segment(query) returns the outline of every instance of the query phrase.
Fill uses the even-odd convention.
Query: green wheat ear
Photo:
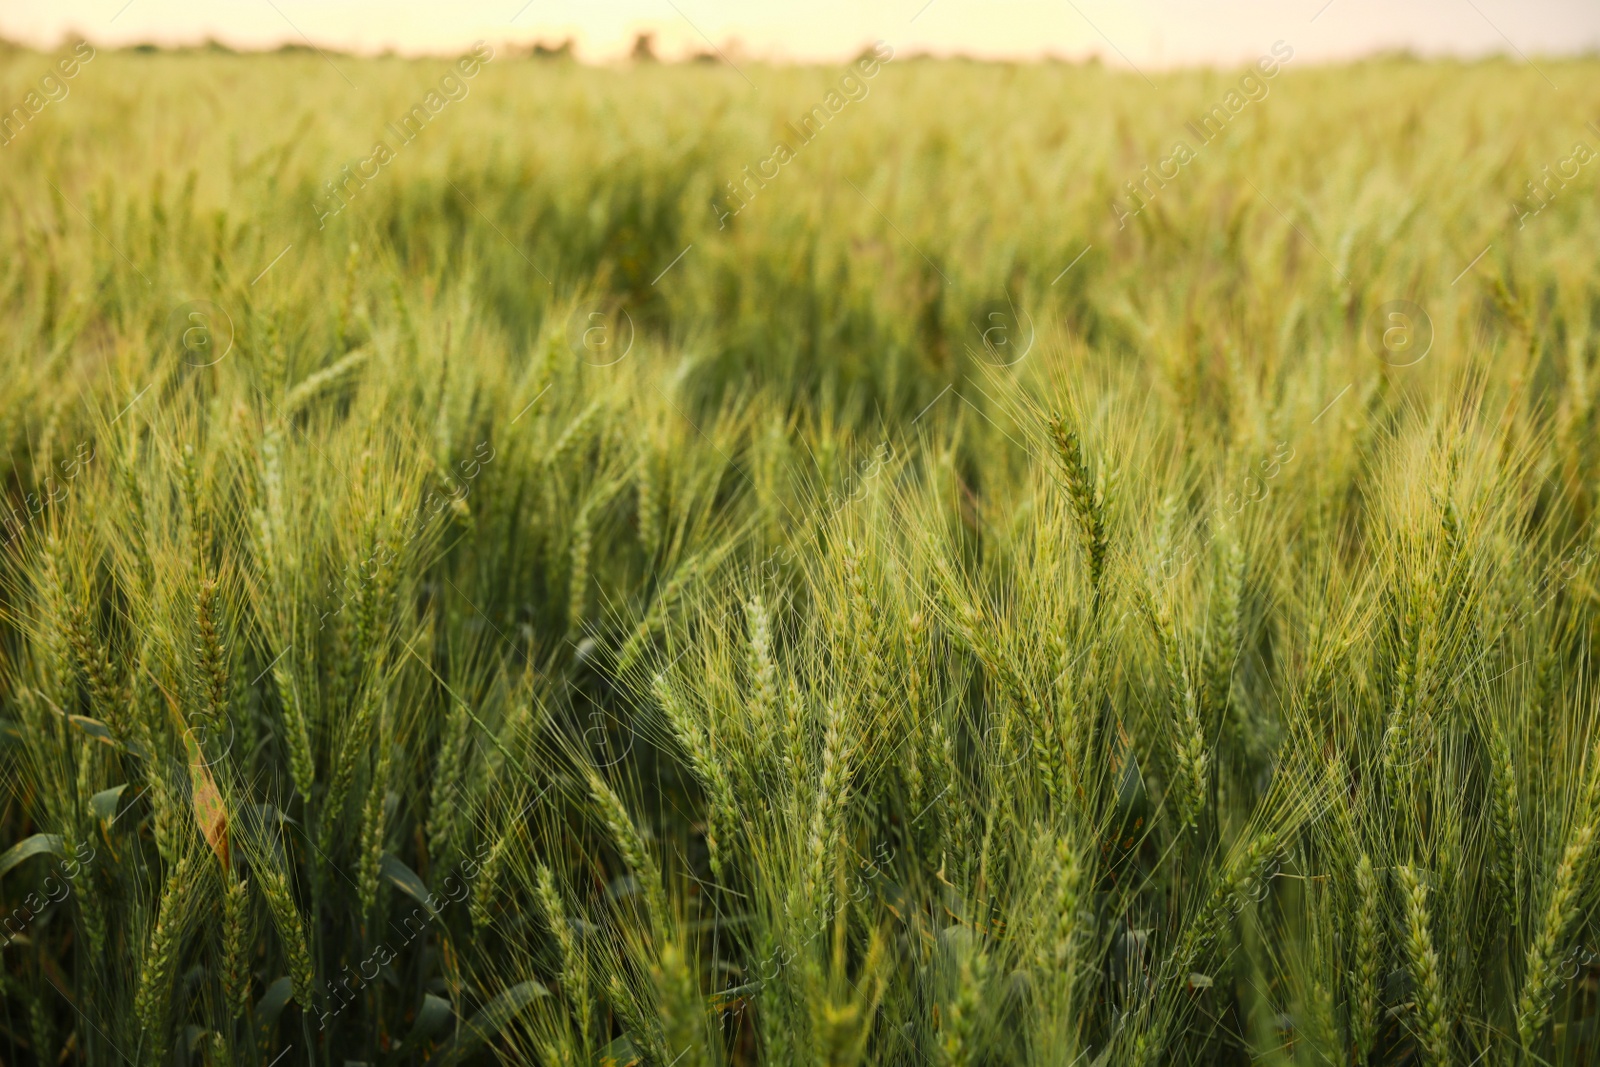
[[[1590,806],[1590,821],[1574,829],[1556,867],[1549,898],[1537,932],[1527,951],[1522,988],[1517,1004],[1518,1032],[1525,1050],[1534,1050],[1547,1022],[1558,976],[1557,972],[1567,931],[1578,915],[1583,881],[1591,867],[1596,828],[1593,818],[1595,809]],[[1597,760],[1592,778],[1600,778],[1600,760]]]
[[[1070,505],[1079,525],[1081,539],[1089,565],[1091,585],[1095,591],[1097,606],[1100,601],[1105,560],[1108,544],[1104,494],[1087,463],[1078,432],[1061,414],[1051,414],[1049,425],[1057,457],[1063,473],[1064,485]]]
[[[1374,1042],[1379,1024],[1380,990],[1379,982],[1384,968],[1380,923],[1380,894],[1377,876],[1369,856],[1364,851],[1358,858],[1355,871],[1356,893],[1352,958],[1354,964],[1349,977],[1349,1006],[1351,1051],[1353,1060],[1358,1063],[1365,1062]]]
[[[269,862],[258,867],[256,873],[275,929],[286,956],[294,998],[307,1013],[313,1010],[314,971],[306,930],[284,873]]]
[[[469,900],[469,916],[474,930],[486,932],[493,920],[492,908],[501,891],[501,884],[511,853],[515,828],[508,826],[494,841],[482,863],[472,884]]]
[[[172,985],[185,934],[189,925],[189,902],[196,865],[191,852],[173,866],[161,892],[154,925],[145,947],[139,970],[139,980],[135,1003],[135,1013],[144,1037],[150,1044],[152,1062],[160,1062],[165,1058],[169,1040],[169,1013],[172,1007]]]
[[[229,871],[223,901],[223,951],[222,972],[224,1001],[234,1018],[243,1018],[251,1003],[251,950],[254,940],[248,881]]]
[[[660,868],[622,800],[596,771],[590,770],[587,775],[590,795],[598,810],[602,823],[609,832],[612,843],[641,885],[647,923],[657,929],[665,919],[667,911]]]
[[[1405,918],[1403,945],[1413,982],[1415,1001],[1415,1031],[1428,1063],[1441,1065],[1450,1063],[1450,1036],[1438,953],[1435,949],[1427,900],[1427,887],[1421,874],[1411,865],[1402,865],[1397,870]]]
[[[200,638],[198,670],[202,680],[204,702],[200,720],[212,731],[218,731],[227,715],[230,692],[226,650],[219,633],[217,581],[213,578],[204,578],[201,582],[196,604],[196,625]]]
[[[561,963],[560,978],[563,990],[578,1020],[579,1038],[584,1049],[590,1048],[594,1037],[595,1022],[591,989],[593,974],[582,943],[578,939],[576,922],[570,916],[552,870],[540,863],[536,869],[536,896],[548,926],[558,945]]]
[[[708,795],[705,836],[712,872],[719,880],[724,876],[726,859],[738,831],[739,807],[733,786],[722,759],[713,748],[710,739],[664,678],[657,676],[654,695],[674,735],[685,752],[690,764]]]

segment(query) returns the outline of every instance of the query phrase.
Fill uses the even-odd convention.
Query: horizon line
[[[207,53],[245,57],[265,57],[319,52],[354,60],[399,59],[409,61],[456,58],[470,51],[470,45],[458,49],[360,48],[290,39],[262,45],[233,43],[216,34],[174,41],[134,40],[116,44],[104,44],[83,33],[67,30],[54,45],[10,37],[0,31],[0,55],[10,52],[52,53],[84,40],[95,48],[115,53],[172,54]],[[546,39],[485,41],[495,48],[512,52],[514,58],[566,63],[593,68],[644,66],[734,66],[725,53],[734,52],[739,62],[774,68],[811,68],[847,63],[872,48],[872,41],[830,58],[794,58],[746,51],[735,41],[709,51],[682,49],[675,55],[652,55],[643,60],[626,50],[597,55],[580,53],[577,38],[569,35],[554,41]],[[1296,66],[1330,68],[1384,60],[1469,65],[1501,61],[1534,69],[1531,57],[1547,63],[1600,60],[1600,41],[1572,51],[1527,55],[1499,47],[1468,51],[1449,49],[1430,51],[1410,46],[1376,46],[1339,56],[1309,60]],[[921,48],[896,57],[897,62],[918,61],[961,62],[1000,66],[1052,66],[1102,67],[1112,72],[1137,74],[1137,68],[1124,61],[1111,61],[1099,49],[1089,48],[1076,56],[1049,49],[1030,54],[986,54],[955,49]],[[1231,69],[1252,62],[1243,56],[1234,59],[1188,60],[1141,65],[1163,73]],[[654,33],[640,33],[635,37],[654,40]]]

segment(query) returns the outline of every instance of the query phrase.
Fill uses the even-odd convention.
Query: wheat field
[[[596,67],[496,46],[438,59],[68,47],[0,53],[0,448],[5,449],[0,591],[0,1064],[724,1065],[1585,1064],[1600,1062],[1600,732],[1590,654],[1600,621],[1596,390],[1600,383],[1600,62],[1379,59],[1314,67],[1281,41],[1249,68],[1137,74],[1092,64],[932,61],[878,46],[839,66],[639,62]]]

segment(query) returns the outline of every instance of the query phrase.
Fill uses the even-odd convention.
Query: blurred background
[[[1571,55],[1600,49],[1600,5],[1590,0],[1248,0],[1201,4],[1186,0],[896,0],[872,3],[820,0],[750,3],[740,0],[464,0],[447,4],[414,0],[74,0],[8,0],[0,6],[0,35],[36,46],[51,45],[72,33],[103,44],[195,44],[210,39],[238,48],[267,48],[295,42],[360,53],[457,51],[478,39],[519,44],[571,42],[580,59],[600,61],[625,57],[640,34],[651,35],[658,55],[669,60],[707,53],[782,61],[829,61],[853,54],[863,43],[883,38],[899,51],[1009,59],[1102,57],[1106,63],[1144,69],[1196,64],[1224,64],[1253,59],[1277,38],[1291,42],[1300,61],[1329,61],[1386,51],[1410,51],[1422,56]]]

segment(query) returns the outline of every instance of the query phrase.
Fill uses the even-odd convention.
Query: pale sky
[[[138,42],[196,43],[210,36],[237,47],[260,48],[296,40],[348,51],[454,52],[481,38],[493,44],[576,39],[580,58],[601,62],[624,53],[637,32],[652,32],[664,59],[717,47],[739,57],[797,61],[838,61],[872,40],[887,40],[900,55],[923,51],[1003,58],[1103,56],[1106,63],[1147,69],[1199,63],[1227,63],[1254,58],[1280,38],[1294,47],[1297,61],[1341,59],[1383,49],[1407,48],[1425,55],[1475,56],[1498,52],[1520,60],[1600,50],[1600,3],[1595,0],[1163,0],[802,0],[242,0],[0,0],[0,36],[51,46],[71,31],[108,46]]]

